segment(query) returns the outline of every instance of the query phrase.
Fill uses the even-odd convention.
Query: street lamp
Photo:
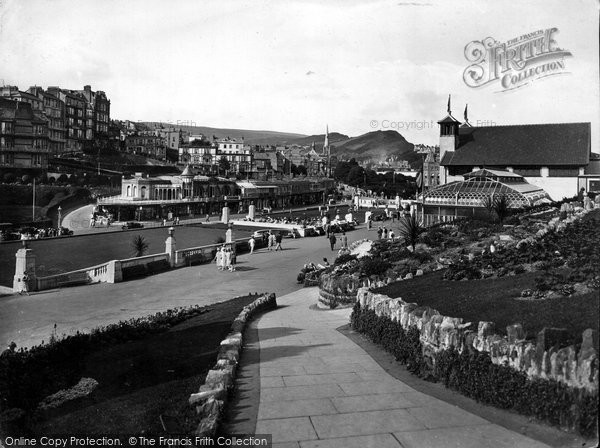
[[[57,226],[60,230],[61,225],[61,221],[62,215],[61,217],[62,211],[62,209],[60,205],[59,206],[57,210],[58,212],[58,221]]]
[[[139,221],[141,221],[142,215],[142,206],[140,206],[138,210],[139,211],[138,220]]]

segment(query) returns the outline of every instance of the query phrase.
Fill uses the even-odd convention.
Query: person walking
[[[394,241],[395,235],[393,230],[391,229],[390,228],[389,235],[390,240]]]
[[[283,250],[281,245],[282,239],[282,232],[278,232],[278,233],[275,237],[276,244],[275,249],[275,251],[279,250]]]
[[[329,239],[332,252],[335,248],[335,246],[337,239],[335,235],[336,234],[332,232],[330,237]]]
[[[377,231],[378,239],[381,239],[383,231],[382,227],[380,226],[379,226]]]
[[[275,245],[275,238],[274,234],[270,231],[269,230],[268,237],[268,251],[272,251]]]
[[[237,254],[234,246],[232,246],[231,249],[230,253],[231,253],[230,271],[233,272],[236,270],[235,265],[236,267],[237,258]]]
[[[222,247],[218,249],[215,256],[215,260],[218,270],[223,270],[224,250],[224,248]]]
[[[253,254],[256,242],[256,241],[254,237],[255,236],[251,236],[248,242],[250,251],[250,254]]]
[[[223,270],[227,270],[231,271],[232,270],[231,261],[231,251],[229,247],[228,247],[224,249],[223,266]]]
[[[206,221],[207,223],[210,222],[210,216],[211,215],[207,214],[206,215],[205,223]]]
[[[29,274],[27,270],[25,270],[23,274],[22,283],[22,288],[19,294],[23,294],[23,293],[29,296],[29,284],[30,278]]]
[[[382,235],[383,239],[387,239],[388,237],[388,231],[386,227],[383,227],[383,231]]]
[[[345,232],[342,232],[342,234],[340,238],[341,248],[342,249],[348,249],[348,240],[346,235]]]

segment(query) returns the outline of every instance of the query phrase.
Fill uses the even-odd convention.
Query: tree
[[[501,195],[494,200],[493,208],[497,215],[501,224],[508,215],[509,213],[509,203],[508,199],[505,195]]]
[[[148,249],[150,245],[146,242],[145,238],[140,235],[138,235],[133,238],[131,245],[133,252],[135,257],[140,257],[144,255]]]
[[[298,174],[306,176],[307,174],[307,170],[305,166],[303,165],[301,165],[297,167]]]
[[[415,246],[424,230],[415,214],[400,220],[400,236],[404,239],[406,246],[411,246],[413,251],[415,250]]]
[[[350,169],[346,181],[350,185],[355,186],[359,186],[364,183],[365,171],[361,166],[355,166]]]
[[[219,174],[222,172],[226,174],[230,169],[231,168],[230,163],[225,156],[221,156],[221,157],[218,164]]]

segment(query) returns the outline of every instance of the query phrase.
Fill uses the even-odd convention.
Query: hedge
[[[589,392],[584,389],[576,389],[552,380],[530,379],[525,373],[517,371],[507,366],[493,364],[489,354],[472,349],[458,353],[455,349],[438,351],[434,356],[433,365],[429,364],[423,354],[419,331],[415,326],[406,330],[398,323],[385,316],[377,316],[373,310],[361,309],[360,303],[356,303],[351,316],[352,329],[364,334],[372,341],[381,345],[399,361],[412,373],[429,380],[440,381],[446,386],[480,402],[504,409],[509,409],[528,416],[532,416],[558,426],[576,431],[585,436],[593,436],[597,431],[598,408],[598,392]]]

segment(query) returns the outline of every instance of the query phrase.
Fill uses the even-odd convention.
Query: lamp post
[[[61,225],[62,211],[60,204],[57,210],[58,212],[58,221],[57,226],[60,230]]]
[[[141,221],[142,219],[142,206],[140,206],[138,210],[139,215],[138,216],[138,221]]]

